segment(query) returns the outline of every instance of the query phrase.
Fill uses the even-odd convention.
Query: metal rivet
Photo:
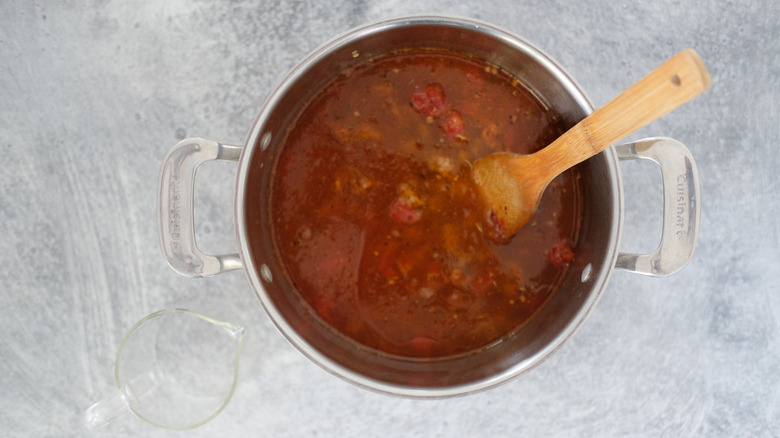
[[[272,283],[273,279],[272,273],[270,269],[266,264],[262,264],[260,268],[260,272],[261,276],[266,282],[271,283]]]
[[[592,266],[589,262],[589,264],[585,266],[581,274],[581,282],[583,283],[587,282],[590,278],[592,274]]]
[[[260,147],[261,151],[265,151],[271,143],[272,135],[270,131],[264,134],[261,138],[260,143]]]

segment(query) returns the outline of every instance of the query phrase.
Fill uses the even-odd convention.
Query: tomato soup
[[[363,347],[388,354],[412,357],[443,357],[488,347],[522,327],[552,295],[575,255],[580,216],[581,193],[576,169],[565,172],[551,183],[533,220],[509,239],[495,226],[473,183],[470,163],[494,151],[535,152],[563,133],[562,124],[522,83],[499,68],[480,60],[447,51],[415,49],[369,59],[336,75],[306,103],[285,134],[272,179],[270,210],[275,249],[298,295],[325,324]]]

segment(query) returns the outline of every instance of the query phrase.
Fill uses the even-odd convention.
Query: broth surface
[[[470,162],[494,151],[535,152],[562,134],[561,122],[518,81],[487,63],[445,51],[416,50],[383,55],[340,73],[306,104],[285,135],[273,175],[270,207],[275,249],[298,294],[325,323],[357,343],[386,353],[414,357],[437,357],[463,353],[489,345],[523,326],[551,296],[573,258],[580,218],[580,191],[576,169],[565,172],[550,184],[532,221],[509,240],[502,237],[479,196],[471,175]]]

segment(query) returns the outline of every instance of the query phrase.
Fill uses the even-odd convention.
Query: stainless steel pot
[[[682,143],[668,138],[654,138],[611,148],[580,165],[585,210],[575,260],[557,293],[528,325],[511,337],[490,348],[457,357],[427,360],[393,357],[364,350],[319,322],[292,290],[287,274],[274,253],[268,214],[251,214],[268,210],[268,192],[276,158],[282,146],[279,140],[296,112],[315,90],[336,72],[388,50],[411,47],[439,47],[473,54],[513,73],[571,126],[594,110],[578,84],[548,56],[524,40],[489,24],[466,19],[431,16],[418,16],[382,21],[352,30],[317,48],[289,73],[264,104],[243,146],[233,146],[199,138],[187,139],[174,146],[163,163],[159,187],[159,232],[165,257],[174,270],[185,276],[205,277],[236,269],[245,271],[259,300],[281,333],[306,356],[330,372],[360,386],[395,395],[431,398],[458,395],[490,388],[537,366],[573,335],[596,305],[614,268],[655,276],[669,275],[684,267],[693,255],[699,219],[699,190],[697,172],[692,156]],[[213,256],[204,254],[196,247],[192,221],[194,176],[198,165],[209,160],[239,160],[234,211],[239,254]],[[663,231],[658,249],[650,254],[627,254],[618,252],[623,216],[623,195],[618,160],[648,159],[657,162],[662,168],[664,200]]]

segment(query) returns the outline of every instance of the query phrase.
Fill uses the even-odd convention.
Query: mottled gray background
[[[103,430],[100,436],[245,436],[289,437],[445,436],[656,436],[759,437],[780,436],[780,298],[778,176],[780,73],[780,6],[772,0],[732,2],[655,0],[651,1],[351,1],[57,1],[4,1],[0,7],[0,226],[0,436],[82,436],[81,412],[113,389],[112,367],[119,340],[135,321],[154,311],[175,305],[234,317],[248,328],[239,386],[229,407],[210,424],[183,434],[156,430],[132,416]],[[633,136],[668,135],[687,143],[699,163],[702,189],[701,234],[695,258],[684,271],[666,279],[652,279],[616,271],[596,311],[569,344],[533,372],[496,389],[473,396],[439,401],[420,401],[388,397],[361,390],[322,371],[299,354],[272,328],[241,271],[205,280],[188,280],[170,270],[161,256],[156,233],[156,188],[160,162],[169,148],[184,136],[203,136],[241,144],[264,98],[297,61],[331,36],[365,22],[404,14],[429,12],[468,16],[488,21],[529,39],[565,65],[598,107],[674,53],[689,46],[698,49],[715,82],[710,92]],[[198,235],[205,250],[230,253],[236,249],[231,216],[235,163],[205,165],[196,183]],[[652,251],[660,234],[660,175],[653,165],[625,162],[626,224],[621,250]]]

